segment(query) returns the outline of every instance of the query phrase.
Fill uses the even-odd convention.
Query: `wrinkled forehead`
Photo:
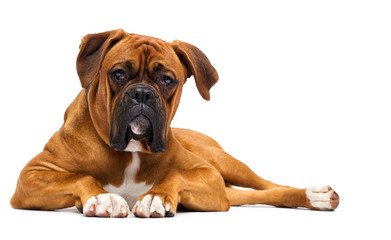
[[[180,71],[181,64],[179,59],[170,45],[170,44],[160,39],[155,38],[151,37],[133,34],[129,34],[127,37],[121,40],[107,53],[101,67],[111,68],[110,67],[120,63],[129,62],[132,64],[132,67],[139,69],[140,67],[145,66],[151,67],[156,66],[157,63],[165,67],[173,70]]]

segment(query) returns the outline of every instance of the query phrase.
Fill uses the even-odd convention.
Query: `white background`
[[[390,189],[391,123],[391,7],[387,1],[188,1],[111,1],[3,1],[0,6],[0,48],[1,92],[0,96],[1,170],[1,212],[5,222],[0,226],[2,235],[35,239],[79,239],[104,237],[130,239],[152,238],[175,239],[247,238],[264,239],[347,239],[389,239]],[[321,212],[257,206],[234,207],[227,213],[180,213],[172,219],[138,219],[132,216],[125,219],[103,219],[85,218],[73,209],[57,212],[24,211],[12,209],[9,204],[20,171],[29,160],[39,153],[52,134],[61,127],[65,110],[81,89],[76,72],[75,63],[81,38],[86,34],[116,29],[153,36],[169,41],[177,39],[194,44],[206,54],[219,72],[220,80],[211,91],[211,102],[204,101],[198,93],[192,79],[188,80],[177,115],[172,125],[197,130],[212,136],[231,154],[244,162],[260,175],[277,183],[301,187],[329,183],[341,196],[341,205],[336,212]]]

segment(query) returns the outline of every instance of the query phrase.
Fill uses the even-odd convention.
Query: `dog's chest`
[[[132,161],[126,168],[124,172],[124,181],[121,186],[117,187],[109,184],[102,187],[110,193],[114,193],[119,195],[123,197],[127,202],[130,208],[134,205],[139,197],[150,189],[153,185],[148,185],[144,182],[135,183],[135,178],[137,173],[140,168],[140,160],[139,156],[137,152],[132,152]]]

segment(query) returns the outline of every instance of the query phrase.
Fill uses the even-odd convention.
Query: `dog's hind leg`
[[[289,208],[303,207],[315,210],[332,210],[336,209],[339,203],[339,197],[337,193],[328,186],[322,187],[315,187],[304,189],[300,189],[289,187],[281,187],[265,190],[241,190],[228,187],[225,189],[232,206],[248,204],[265,204],[280,207],[291,207]]]
[[[219,156],[220,157],[218,162],[214,164],[227,183],[237,186],[256,189],[257,190],[241,190],[230,187],[226,187],[227,195],[231,203],[231,206],[249,204],[265,204],[280,207],[290,207],[294,208],[299,207],[303,207],[315,210],[334,210],[339,205],[339,197],[337,193],[328,186],[312,187],[304,189],[300,189],[287,186],[282,186],[266,180],[260,177],[244,164],[223,151]]]
[[[237,186],[259,190],[263,190],[270,189],[278,187],[283,187],[270,181],[269,181],[262,178],[255,173],[246,165],[240,161],[234,158],[222,150],[220,151],[222,152],[216,153],[216,160],[210,163],[219,171],[226,183]]]

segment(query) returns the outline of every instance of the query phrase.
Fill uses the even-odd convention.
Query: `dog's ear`
[[[187,74],[187,78],[194,76],[198,90],[202,97],[206,100],[210,100],[210,95],[209,91],[214,84],[218,81],[218,74],[217,72],[203,52],[196,47],[190,44],[176,40],[171,43],[174,50],[182,63],[186,68]]]
[[[110,31],[94,34],[89,34],[84,37],[81,42],[79,56],[78,54],[76,65],[78,74],[83,88],[87,88],[93,80],[96,75],[99,71],[102,62],[107,52],[126,35],[125,31],[121,29]]]

